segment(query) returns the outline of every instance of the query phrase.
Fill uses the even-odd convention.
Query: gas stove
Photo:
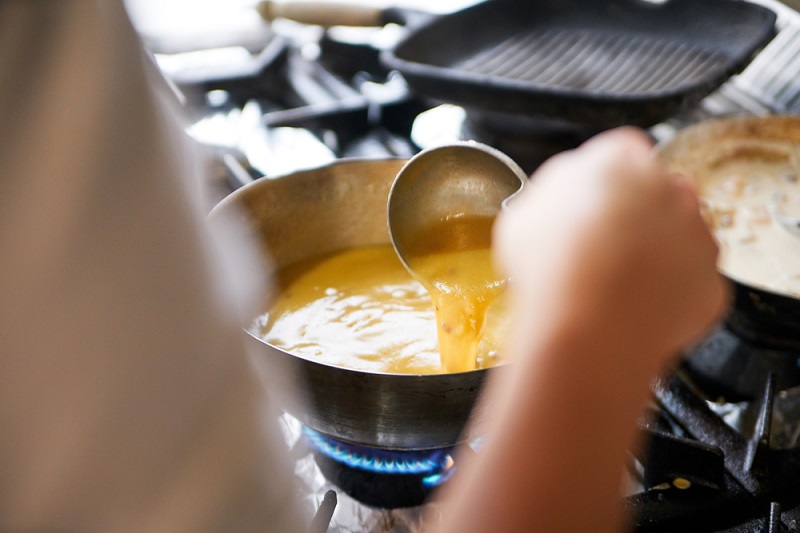
[[[397,40],[403,29],[390,25],[377,29],[313,28],[282,21],[260,49],[243,57],[239,69],[198,69],[181,54],[157,54],[157,61],[182,96],[192,123],[187,130],[208,151],[213,202],[256,178],[273,177],[351,157],[409,157],[424,148],[466,139],[478,140],[502,150],[530,173],[550,155],[572,148],[596,133],[550,121],[471,111],[443,102],[433,102],[414,94],[400,75],[385,69],[378,58],[381,50]],[[640,421],[641,446],[631,451],[625,494],[621,495],[635,532],[800,532],[800,348],[790,343],[766,346],[726,323],[686,355],[678,365],[653,384],[652,404]],[[298,420],[284,414],[281,423],[309,511],[316,512],[313,531],[416,531],[440,517],[429,496],[459,467],[452,450],[402,451],[373,450],[334,441],[302,426]],[[748,67],[694,107],[648,130],[657,141],[667,140],[679,128],[710,118],[745,114],[794,113],[800,110],[800,14],[773,0],[758,0],[778,14],[778,34]],[[468,448],[481,454],[479,441]]]

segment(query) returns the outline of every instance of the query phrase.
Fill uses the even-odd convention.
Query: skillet
[[[671,139],[659,146],[659,154],[669,169],[702,182],[703,177],[724,165],[726,161],[756,162],[767,157],[781,157],[782,152],[797,150],[800,145],[800,115],[771,115],[767,116],[746,116],[709,120],[682,129]],[[741,336],[761,344],[796,351],[800,345],[800,294],[765,286],[757,281],[742,278],[728,271],[722,272],[732,283],[734,297],[732,307],[726,319],[727,326]],[[730,239],[736,246],[745,247],[749,245]]]
[[[414,91],[433,99],[487,111],[556,119],[578,126],[600,129],[626,124],[648,127],[694,105],[743,68],[774,35],[776,15],[767,8],[739,0],[540,0],[536,1],[490,0],[447,15],[435,17],[409,30],[405,38],[381,56],[386,66],[402,73]]]

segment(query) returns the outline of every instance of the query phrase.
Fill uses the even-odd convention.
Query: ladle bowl
[[[465,141],[424,150],[408,160],[398,173],[389,194],[387,214],[390,239],[399,257],[408,270],[415,275],[408,262],[408,253],[415,241],[424,231],[440,222],[459,217],[495,217],[510,198],[521,190],[527,180],[525,172],[508,156],[489,146],[473,141]]]

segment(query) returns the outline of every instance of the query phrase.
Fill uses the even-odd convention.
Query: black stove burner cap
[[[708,337],[691,353],[685,358],[685,368],[693,380],[709,398],[724,397],[728,402],[747,401],[755,399],[761,394],[770,372],[776,374],[776,390],[785,390],[800,386],[800,353],[794,350],[785,350],[778,347],[763,345],[739,334],[726,327],[721,327]]]
[[[454,469],[449,449],[403,451],[383,450],[341,442],[306,428],[304,434],[312,450],[316,462],[323,474],[328,480],[354,499],[368,506],[386,509],[418,506],[424,503],[436,487],[448,480]]]

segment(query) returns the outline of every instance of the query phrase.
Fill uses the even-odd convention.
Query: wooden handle
[[[311,2],[277,2],[269,0],[265,0],[257,4],[257,10],[263,19],[270,22],[278,18],[283,18],[306,24],[317,25],[325,27],[338,26],[379,27],[384,25],[383,14],[383,9],[379,8],[343,3]]]

